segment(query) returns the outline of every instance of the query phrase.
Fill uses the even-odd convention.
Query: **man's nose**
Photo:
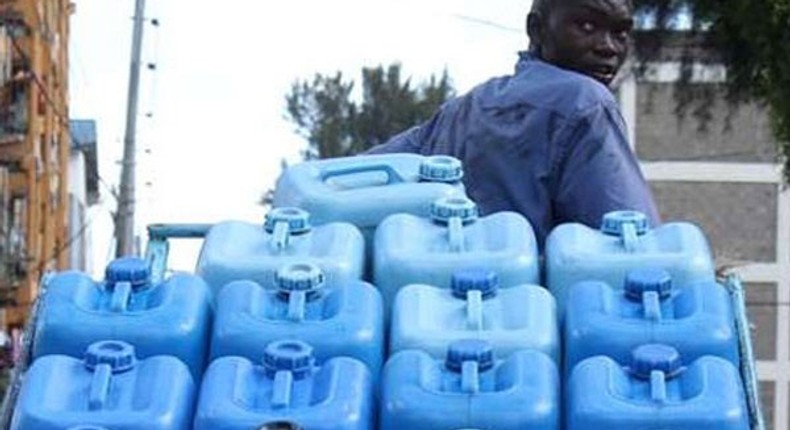
[[[595,43],[594,48],[595,53],[603,57],[607,58],[614,57],[621,53],[622,49],[619,43],[616,41],[614,36],[609,32],[601,32]]]

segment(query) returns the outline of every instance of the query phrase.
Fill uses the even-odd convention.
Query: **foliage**
[[[649,8],[655,12],[659,23],[664,24],[673,19],[673,12],[684,4],[688,5],[694,20],[693,30],[686,32],[687,37],[701,38],[720,55],[719,59],[728,67],[727,80],[729,100],[733,102],[752,100],[763,102],[770,108],[774,132],[779,142],[779,155],[785,166],[785,180],[790,179],[790,0],[634,0],[637,7]],[[641,60],[649,60],[657,51],[670,32],[661,30],[654,32],[653,49],[643,50]],[[685,63],[692,61],[690,56]]]
[[[400,64],[394,64],[387,67],[363,68],[361,100],[354,101],[354,81],[344,81],[342,73],[338,72],[331,76],[316,74],[311,81],[299,80],[293,83],[290,92],[286,97],[288,119],[296,125],[296,131],[308,140],[308,148],[304,154],[306,158],[327,158],[352,155],[366,150],[385,141],[390,137],[428,119],[454,92],[446,71],[439,79],[432,75],[428,82],[413,88],[409,78],[402,82]]]

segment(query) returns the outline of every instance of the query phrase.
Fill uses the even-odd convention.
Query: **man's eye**
[[[579,23],[582,30],[583,31],[587,33],[591,33],[595,31],[597,29],[596,28],[595,24],[590,21],[583,21]]]

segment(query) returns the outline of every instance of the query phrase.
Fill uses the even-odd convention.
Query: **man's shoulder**
[[[535,60],[519,68],[517,74],[492,79],[478,87],[474,92],[484,106],[506,108],[510,106],[527,105],[536,108],[550,111],[564,117],[573,117],[597,108],[616,108],[616,102],[612,93],[607,87],[593,79],[579,73],[563,69],[544,62]]]

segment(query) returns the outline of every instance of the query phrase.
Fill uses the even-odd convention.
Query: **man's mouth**
[[[613,80],[616,74],[617,70],[615,67],[606,65],[601,65],[599,66],[593,66],[586,69],[588,75],[598,80],[607,84]]]

